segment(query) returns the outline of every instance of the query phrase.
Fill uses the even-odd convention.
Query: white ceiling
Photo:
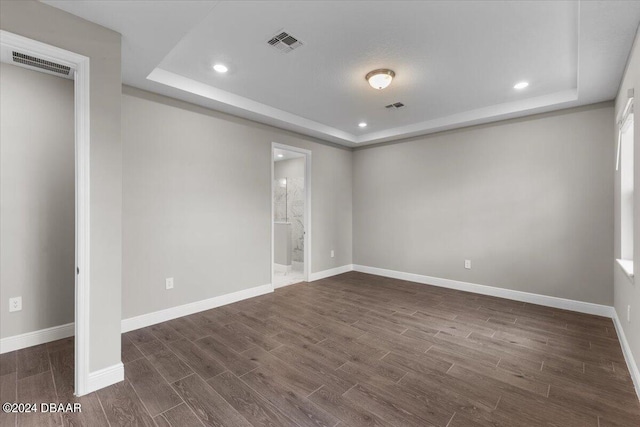
[[[43,1],[119,32],[123,35],[123,83],[348,146],[364,145],[529,114],[614,99],[640,18],[640,1],[587,1],[436,2],[372,1],[225,1]],[[364,77],[367,72],[381,67],[393,69],[397,75],[390,87],[380,92],[369,87]],[[287,55],[267,45],[267,40],[283,29],[300,39],[305,44]],[[224,75],[211,70],[213,63],[224,63],[230,70]],[[383,106],[399,101],[407,106],[398,110],[387,110]],[[531,85],[520,92],[513,89],[514,83],[525,80]],[[369,124],[365,129],[357,126],[362,120]]]

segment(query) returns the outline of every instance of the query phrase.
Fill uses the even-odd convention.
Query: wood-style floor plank
[[[282,413],[274,406],[230,372],[219,375],[208,382],[218,393],[246,419],[254,426],[284,426],[293,424],[292,420]]]
[[[0,376],[0,403],[10,402],[11,403],[17,402],[17,375],[15,371]],[[17,414],[9,412],[1,411],[0,414],[0,426],[15,426],[17,417]]]
[[[309,399],[328,412],[333,414],[341,419],[347,425],[357,427],[381,427],[391,425],[373,413],[343,397],[340,393],[336,393],[323,386],[312,394]]]
[[[196,374],[177,381],[173,385],[183,399],[206,426],[225,427],[248,427],[252,425],[208,384]]]
[[[111,426],[135,426],[154,427],[155,423],[144,407],[144,406],[127,380],[97,391],[99,397],[109,422]]]
[[[303,396],[298,394],[290,387],[276,376],[261,370],[261,367],[245,375],[240,379],[279,409],[285,413],[298,425],[302,427],[328,427],[333,426],[338,422],[338,418],[330,413],[321,409],[312,403]]]
[[[23,349],[17,351],[17,368],[18,380],[34,375],[49,371],[50,367],[48,356],[47,344],[40,345]]]
[[[360,273],[351,272],[307,284],[292,285],[265,295],[122,334],[122,354],[127,380],[81,398],[73,396],[74,338],[70,338],[27,349],[0,355],[0,399],[6,401],[82,403],[82,413],[0,415],[0,425],[129,426],[157,426],[161,427],[240,426],[343,427],[351,426],[526,427],[640,427],[640,405],[611,319]]]
[[[193,370],[184,362],[172,352],[168,349],[164,349],[159,352],[152,354],[147,357],[149,361],[164,378],[167,382],[172,383],[193,373]]]
[[[0,354],[0,376],[2,376],[16,372],[17,360],[17,351],[12,351],[4,354]]]
[[[192,342],[185,339],[181,340],[168,343],[168,345],[172,351],[182,359],[193,370],[204,379],[208,379],[217,375],[225,371],[225,369],[218,361],[214,359],[204,350]]]
[[[201,427],[204,425],[186,404],[183,403],[173,408],[172,408],[153,419],[159,427]]]
[[[40,411],[40,403],[57,402],[57,397],[55,387],[51,371],[47,371],[25,377],[17,380],[17,402],[37,404],[37,412],[27,413],[18,413],[17,426],[32,426],[36,427],[53,426],[62,426],[62,419],[60,413],[45,413]],[[34,366],[29,364],[27,366]]]
[[[149,414],[153,417],[183,402],[172,388],[147,359],[140,359],[130,363],[125,366],[125,378],[129,380],[136,393],[145,406]]]

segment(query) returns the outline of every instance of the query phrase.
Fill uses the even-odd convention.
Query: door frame
[[[274,215],[275,211],[274,206],[274,199],[275,187],[274,183],[275,175],[275,161],[274,157],[276,149],[279,149],[303,154],[305,159],[304,188],[305,197],[304,218],[304,281],[309,282],[311,277],[312,241],[311,211],[312,189],[311,169],[312,165],[312,152],[309,150],[293,146],[272,142],[270,162],[271,162],[271,215],[270,219],[271,229],[271,284],[273,289],[275,289],[274,280],[274,267],[275,255],[274,244],[275,238]]]
[[[75,304],[74,315],[75,347],[74,394],[79,397],[90,392],[88,388],[90,349],[90,197],[90,59],[82,55],[6,31],[0,29],[0,44],[10,49],[19,50],[24,53],[68,66],[74,70],[75,162],[75,259],[76,263],[75,286]]]

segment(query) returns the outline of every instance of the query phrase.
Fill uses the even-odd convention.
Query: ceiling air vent
[[[405,106],[404,104],[400,102],[396,102],[385,106],[386,109],[399,109]]]
[[[286,32],[282,31],[267,41],[268,44],[273,47],[284,53],[288,53],[299,47],[300,47],[304,44],[295,37],[290,34]]]
[[[59,74],[69,76],[71,69],[70,67],[59,64],[28,55],[18,52],[13,51],[12,54],[13,62],[19,63],[24,65],[45,70]]]

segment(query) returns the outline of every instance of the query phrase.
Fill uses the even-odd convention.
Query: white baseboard
[[[272,292],[274,288],[270,283],[220,296],[142,315],[122,320],[121,325],[122,333],[159,323],[176,318],[228,304],[250,298]],[[75,335],[74,323],[67,324],[53,327],[23,334],[0,339],[0,354],[66,338]]]
[[[116,364],[100,370],[89,373],[87,385],[87,390],[85,394],[104,388],[122,381],[124,380],[124,364],[120,362]]]
[[[549,296],[471,283],[434,277],[379,268],[359,265],[353,265],[355,271],[393,278],[442,287],[513,300],[584,313],[611,318],[613,315],[613,307],[609,306]]]
[[[354,267],[351,263],[350,265],[346,265],[310,274],[309,280],[310,282],[341,274],[346,272],[353,271]]]
[[[74,323],[68,323],[68,324],[57,326],[36,331],[0,339],[0,354],[49,342],[73,336],[75,332]]]
[[[622,348],[623,354],[633,382],[637,394],[640,401],[640,371],[638,366],[635,361],[621,323],[616,311],[614,309],[612,318]]]
[[[121,327],[123,333],[184,316],[207,310],[236,302],[268,293],[273,292],[273,288],[272,284],[267,284],[223,295],[200,301],[173,307],[158,311],[122,320]]]

